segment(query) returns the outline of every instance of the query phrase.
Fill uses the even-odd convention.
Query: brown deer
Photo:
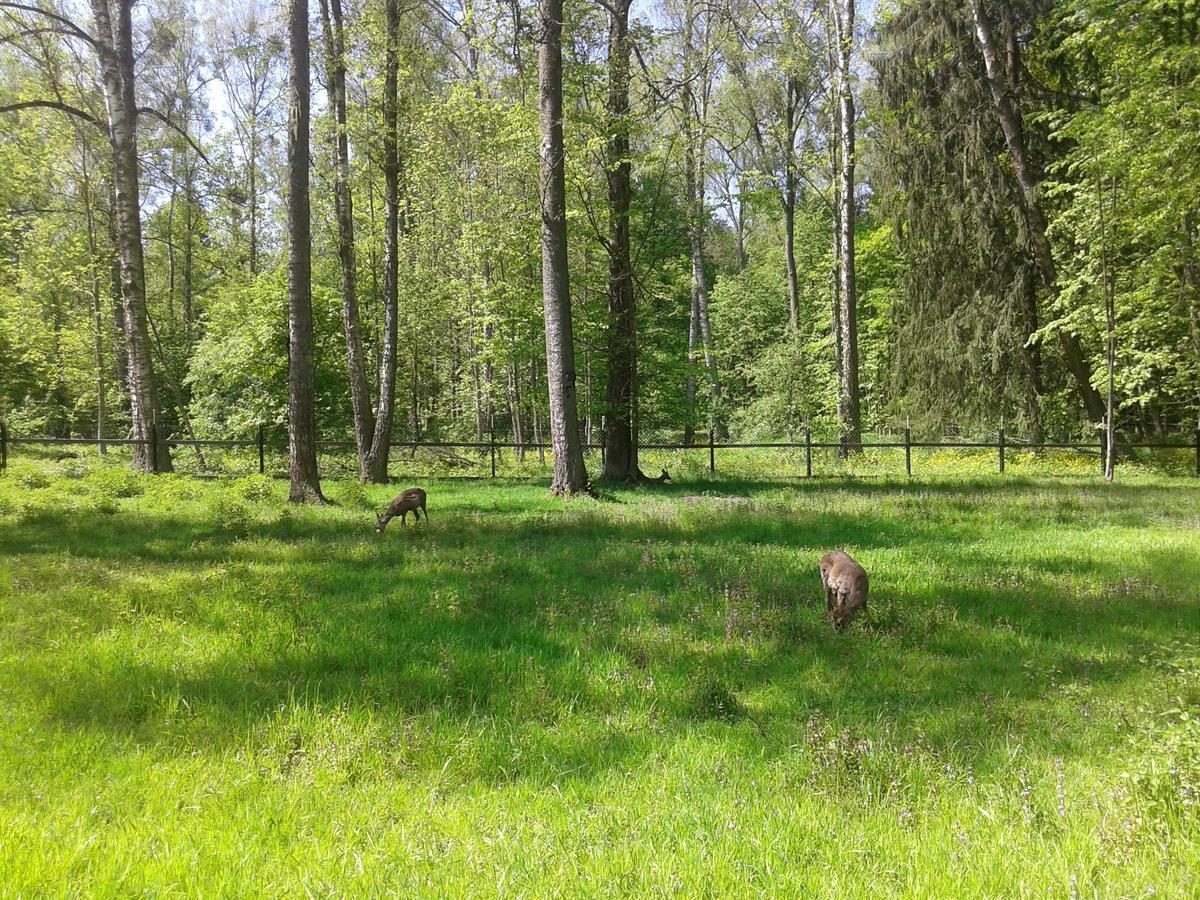
[[[834,550],[823,555],[819,562],[821,582],[826,595],[828,613],[836,629],[842,631],[860,610],[866,610],[869,583],[865,569],[844,551]]]
[[[427,521],[428,515],[426,508],[426,492],[419,488],[411,488],[406,490],[391,501],[386,511],[378,516],[376,532],[382,535],[389,521],[397,516],[401,518],[403,527],[407,525],[406,517],[408,512],[413,512],[415,519],[420,522],[422,511]]]

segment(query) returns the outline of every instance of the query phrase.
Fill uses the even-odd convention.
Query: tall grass
[[[328,509],[289,508],[282,483],[255,476],[209,483],[183,476],[137,477],[83,460],[52,464],[18,458],[0,485],[0,894],[42,894],[739,896],[1196,895],[1200,856],[1196,800],[1200,784],[1200,490],[1193,481],[1142,475],[1132,484],[1024,476],[762,482],[679,481],[663,490],[605,490],[599,499],[554,502],[537,483],[428,481],[430,522],[374,535],[374,515],[393,491],[334,481]],[[846,547],[872,574],[870,615],[843,635],[826,623],[814,561],[829,547]]]

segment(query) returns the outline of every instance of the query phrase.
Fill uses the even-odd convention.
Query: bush
[[[272,487],[271,480],[262,475],[252,475],[237,479],[229,488],[235,495],[248,502],[257,503],[270,499],[272,495]]]
[[[365,509],[373,509],[375,505],[368,495],[362,484],[355,480],[348,480],[339,483],[335,489],[335,498],[343,505],[350,508]]]
[[[142,478],[128,469],[114,467],[98,469],[90,473],[85,480],[95,494],[112,499],[130,498],[138,496],[144,492],[146,485]]]
[[[223,531],[240,533],[245,531],[253,519],[253,515],[250,509],[235,493],[228,491],[221,491],[209,505],[209,516],[214,525]]]

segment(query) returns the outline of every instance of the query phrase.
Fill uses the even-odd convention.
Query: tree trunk
[[[185,159],[185,188],[184,227],[185,239],[182,286],[183,319],[185,348],[190,355],[193,342],[194,306],[194,248],[195,214],[194,203],[195,191],[193,166]]]
[[[81,170],[85,219],[86,223],[94,333],[94,356],[96,375],[97,405],[96,422],[96,436],[98,451],[102,455],[108,452],[104,437],[106,402],[106,388],[104,350],[104,335],[105,331],[100,272],[101,260],[95,215],[96,204],[93,192],[93,183],[88,166],[88,152],[86,143],[81,140],[80,145],[82,165]]]
[[[543,295],[551,440],[554,454],[554,470],[550,491],[565,498],[588,489],[588,480],[579,436],[572,321],[569,290],[562,90],[562,36],[563,0],[540,0],[539,95],[541,145],[540,154],[543,278]]]
[[[855,110],[852,86],[850,79],[855,18],[855,0],[845,0],[843,6],[835,6],[834,21],[837,41],[836,68],[838,87],[839,150],[840,167],[838,192],[840,204],[838,219],[840,283],[841,388],[838,407],[844,455],[861,449],[861,426],[857,332],[857,302],[855,278]],[[843,0],[834,0],[839,5]]]
[[[721,433],[720,388],[716,361],[712,347],[703,252],[705,218],[704,209],[704,178],[702,170],[705,146],[703,113],[697,107],[692,82],[696,74],[692,69],[695,53],[693,44],[694,8],[689,4],[684,25],[684,88],[682,93],[684,146],[684,186],[692,269],[692,321],[689,326],[689,359],[695,360],[691,330],[697,331],[709,385],[710,404],[709,427]],[[693,406],[694,389],[689,398],[689,410]]]
[[[531,379],[530,402],[532,413],[534,433],[534,440],[538,451],[539,465],[545,465],[545,451],[541,421],[540,412],[537,402],[537,398],[539,394],[539,370],[537,357],[533,356],[531,360]]]
[[[250,230],[249,241],[249,268],[252,276],[256,276],[258,272],[258,208],[257,185],[257,125],[254,125],[255,131],[251,134],[248,166],[249,170],[249,226]]]
[[[637,389],[636,310],[632,271],[630,241],[631,172],[629,130],[630,45],[628,31],[628,18],[632,0],[614,0],[610,10],[608,45],[609,88],[608,93],[609,138],[606,164],[609,206],[609,253],[607,358],[608,366],[605,400],[604,440],[605,454],[602,478],[609,481],[639,481],[643,478],[638,461],[638,440],[633,421],[634,397]]]
[[[784,188],[782,201],[785,227],[785,259],[788,287],[789,321],[794,340],[798,334],[799,322],[799,292],[794,240],[797,182],[796,164],[794,148],[795,134],[795,108],[797,89],[794,78],[789,77],[787,81],[786,134]],[[741,240],[739,235],[739,253]]]
[[[1038,181],[1028,160],[1022,122],[1008,91],[1004,66],[999,57],[991,22],[981,0],[969,0],[976,34],[984,61],[994,110],[1002,130],[1018,186],[1022,213],[1028,229],[1032,251],[1044,286],[1053,301],[1059,294],[1056,266],[1047,234],[1047,224],[1040,202]],[[1099,393],[1092,385],[1090,368],[1077,336],[1060,328],[1058,334],[1065,362],[1076,383],[1076,387],[1090,420],[1098,423],[1104,421],[1105,407]]]
[[[159,409],[147,318],[145,276],[140,209],[137,146],[137,107],[134,89],[134,57],[132,43],[131,0],[116,0],[115,28],[107,0],[90,0],[98,36],[96,45],[101,67],[113,160],[114,210],[118,251],[121,263],[121,277],[128,369],[127,373],[134,440],[144,442],[133,445],[133,466],[142,471],[170,471],[172,466],[167,441],[159,441],[157,464],[149,440],[159,421]]]
[[[309,187],[310,53],[307,0],[289,0],[290,69],[289,74],[290,103],[288,157],[289,196],[287,214],[288,236],[289,415],[288,426],[290,461],[290,502],[324,503],[318,472],[314,404],[314,349],[311,290],[311,248]]]
[[[332,144],[335,179],[334,204],[338,230],[338,253],[341,272],[342,318],[347,350],[346,359],[359,468],[359,479],[364,482],[368,477],[367,460],[374,433],[374,420],[363,352],[356,279],[356,260],[348,133],[344,32],[341,0],[320,0],[325,37],[327,78],[334,116],[335,132]]]
[[[1022,353],[1027,371],[1027,404],[1030,423],[1030,444],[1039,445],[1044,438],[1041,405],[1041,398],[1043,393],[1042,364],[1041,346],[1032,340],[1038,329],[1039,323],[1035,275],[1029,267],[1025,266],[1022,271],[1021,297],[1023,324]]]
[[[383,142],[385,252],[384,257],[384,331],[375,429],[367,462],[369,481],[381,484],[387,483],[391,436],[393,425],[398,343],[399,163],[398,140],[398,52],[400,21],[399,0],[386,0],[387,46],[385,57],[384,133]]]
[[[1114,410],[1115,348],[1115,323],[1114,288],[1109,262],[1110,243],[1108,238],[1104,213],[1104,200],[1101,182],[1097,178],[1097,203],[1101,242],[1103,290],[1104,294],[1106,334],[1106,372],[1104,476],[1109,483],[1114,479],[1115,456],[1116,451]],[[1114,177],[1112,184],[1112,206],[1113,220],[1116,221],[1116,185]]]
[[[697,367],[697,347],[700,341],[698,299],[694,289],[691,294],[689,320],[688,345],[688,366],[685,393],[686,422],[682,442],[686,446],[690,446],[694,443],[696,427]]]

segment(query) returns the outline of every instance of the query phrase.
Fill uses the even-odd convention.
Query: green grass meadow
[[[1132,472],[1112,486],[1089,474],[1050,478],[1028,473],[822,478],[784,482],[705,481],[698,472],[662,489],[606,490],[599,499],[549,500],[544,482],[426,480],[431,520],[376,536],[373,516],[396,490],[329,482],[330,508],[289,508],[281,480],[135,476],[113,466],[16,458],[0,484],[0,896],[863,897],[889,896],[1194,897],[1200,886],[1200,479]],[[829,548],[847,548],[871,573],[870,614],[841,635],[826,621],[815,561]]]

